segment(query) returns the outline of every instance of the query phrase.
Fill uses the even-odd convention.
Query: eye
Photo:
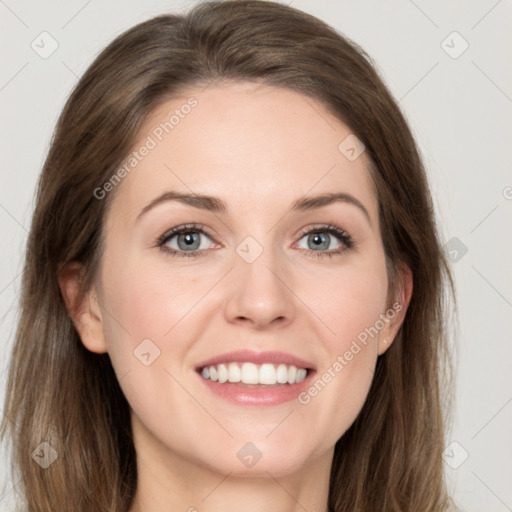
[[[205,231],[204,227],[197,224],[190,224],[173,228],[165,233],[156,241],[156,245],[169,255],[175,257],[198,257],[204,255],[214,239]],[[336,226],[328,224],[319,226],[302,233],[299,243],[299,248],[305,250],[307,254],[317,257],[327,257],[331,258],[336,255],[340,255],[354,248],[356,244],[348,232]],[[304,239],[306,243],[306,247],[301,247],[300,243]],[[204,242],[204,238],[210,240],[210,243]],[[331,247],[334,243],[335,247]]]
[[[202,252],[209,247],[209,243],[203,243],[202,237],[212,240],[212,238],[204,231],[203,227],[195,224],[179,226],[168,231],[161,236],[157,241],[157,245],[163,250],[172,256],[179,257],[197,257]]]
[[[332,225],[317,226],[304,233],[301,239],[306,241],[306,247],[299,247],[306,250],[307,253],[315,257],[332,257],[348,251],[355,247],[355,243],[349,233],[342,229]],[[332,247],[333,243],[336,246]]]

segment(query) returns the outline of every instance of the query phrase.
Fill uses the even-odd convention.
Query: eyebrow
[[[182,193],[174,191],[168,191],[154,199],[141,210],[137,217],[136,221],[144,214],[159,204],[170,201],[176,201],[200,209],[222,214],[227,213],[228,209],[226,203],[219,198],[213,196],[194,194]],[[325,193],[312,196],[299,198],[291,205],[290,210],[294,212],[300,212],[309,211],[336,203],[343,203],[350,204],[356,207],[364,214],[370,225],[372,225],[371,219],[367,209],[357,198],[347,193]]]

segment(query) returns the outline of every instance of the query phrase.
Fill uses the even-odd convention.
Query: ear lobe
[[[402,264],[400,270],[399,281],[400,283],[397,291],[396,300],[386,312],[385,317],[389,320],[379,334],[378,349],[378,355],[383,354],[390,346],[394,340],[399,329],[403,322],[412,296],[413,286],[413,278],[411,269],[406,264]]]
[[[77,262],[71,262],[64,267],[58,272],[57,279],[69,314],[84,346],[89,350],[96,353],[105,353],[107,349],[103,330],[101,310],[97,301],[94,287],[89,291],[84,290],[82,284],[85,271],[83,265]]]

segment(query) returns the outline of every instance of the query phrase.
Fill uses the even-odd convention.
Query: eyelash
[[[307,234],[311,234],[328,233],[337,237],[344,247],[329,251],[314,251],[307,249],[303,249],[307,254],[317,258],[340,256],[344,253],[352,250],[356,247],[356,243],[348,232],[331,224],[317,225],[316,227],[300,232],[299,239],[302,239]],[[178,251],[174,249],[165,248],[165,244],[175,236],[180,234],[189,233],[200,233],[204,234],[214,241],[213,237],[206,232],[203,226],[194,223],[194,224],[185,225],[176,227],[166,232],[157,239],[155,245],[170,256],[178,258],[190,258],[199,257],[199,254],[206,251],[202,250],[190,251]]]

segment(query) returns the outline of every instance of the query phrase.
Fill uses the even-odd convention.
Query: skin
[[[234,510],[327,511],[329,475],[335,443],[354,421],[367,396],[377,358],[390,346],[402,321],[413,290],[410,269],[403,268],[403,282],[396,299],[403,307],[306,406],[295,400],[274,406],[241,406],[226,401],[211,392],[194,372],[198,362],[233,349],[281,350],[315,363],[319,376],[350,348],[352,341],[386,313],[388,284],[383,245],[379,230],[378,205],[365,152],[351,162],[337,148],[352,131],[317,101],[289,90],[250,83],[225,82],[201,88],[191,88],[157,108],[146,121],[133,148],[139,148],[156,127],[193,96],[199,104],[122,180],[103,226],[105,249],[95,284],[72,316],[85,347],[96,353],[108,352],[124,393],[130,405],[139,476],[137,494],[131,512],[181,510]],[[194,222],[204,225],[209,235],[200,235],[202,257],[174,258],[157,246],[155,240],[170,228]],[[355,247],[332,257],[309,255],[308,233],[319,224],[332,224],[346,230],[357,243]],[[228,213],[214,213],[173,201],[163,202],[136,219],[141,210],[164,190],[217,196],[228,205]],[[346,192],[357,198],[369,212],[369,221],[357,206],[338,202],[312,211],[289,212],[290,204],[299,198],[326,192]],[[59,281],[70,307],[75,301],[80,265],[72,265]],[[160,349],[160,356],[146,367],[132,353],[144,339],[150,339]],[[235,250],[248,235],[264,249],[261,255],[249,264]],[[252,468],[245,467],[235,455],[248,442],[255,444],[263,456]],[[315,249],[324,253],[344,246],[342,241],[327,233],[328,249]],[[166,245],[181,251],[176,237]]]

